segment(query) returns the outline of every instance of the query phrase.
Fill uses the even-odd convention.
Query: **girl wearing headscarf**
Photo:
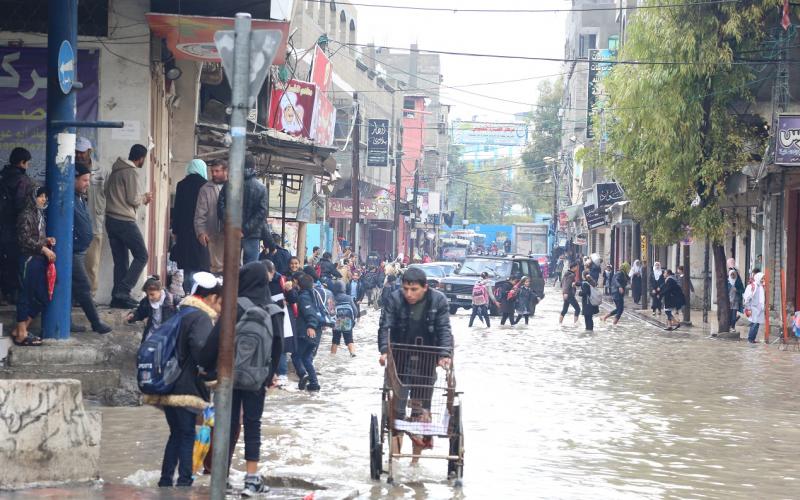
[[[649,279],[650,291],[652,298],[651,308],[653,316],[655,316],[657,311],[660,316],[663,308],[662,293],[665,282],[665,277],[662,270],[660,262],[654,262],[653,271]]]
[[[636,259],[634,262],[629,273],[630,283],[631,281],[631,287],[632,297],[635,304],[639,304],[641,299],[642,289],[642,266],[640,260]]]
[[[752,281],[745,290],[743,300],[746,315],[751,323],[748,336],[748,342],[755,343],[759,328],[765,321],[765,294],[763,286],[764,274],[760,272],[755,274]]]
[[[171,229],[175,239],[175,243],[170,254],[171,260],[175,261],[184,272],[183,290],[188,294],[193,284],[192,276],[197,272],[210,270],[210,265],[208,248],[199,242],[195,229],[195,211],[200,190],[208,181],[207,167],[204,161],[199,159],[195,159],[188,163],[186,177],[177,184],[172,217]]]
[[[737,286],[737,282],[741,281],[735,269],[730,269],[728,272],[728,279],[726,285],[729,297],[729,328],[731,332],[735,332],[735,326],[739,316],[739,311],[741,310],[743,301],[743,292],[741,292]]]

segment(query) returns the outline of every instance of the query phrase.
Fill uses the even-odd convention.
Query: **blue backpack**
[[[348,332],[353,330],[355,323],[355,312],[350,304],[344,303],[336,304],[336,320],[333,330],[340,332]]]
[[[314,297],[314,301],[321,324],[321,327],[331,327],[335,326],[336,320],[336,307],[332,292],[324,287],[315,285],[312,291],[312,296]]]
[[[137,356],[137,381],[140,391],[145,394],[161,395],[170,394],[182,370],[177,354],[177,343],[182,319],[188,314],[196,310],[196,308],[187,306],[180,309],[177,314],[170,318],[145,338],[140,346]]]

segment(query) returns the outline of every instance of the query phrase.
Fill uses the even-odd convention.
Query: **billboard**
[[[588,80],[587,130],[586,131],[587,138],[594,137],[593,124],[594,113],[606,107],[606,103],[608,96],[602,81],[609,73],[613,64],[611,61],[616,58],[617,50],[603,49],[590,50],[590,56]]]
[[[47,61],[48,52],[46,48],[12,47],[2,47],[0,51],[2,66],[0,73],[0,150],[0,156],[5,161],[14,147],[23,147],[29,150],[32,156],[31,166],[27,174],[41,182],[45,180],[46,158]],[[96,121],[98,113],[99,88],[98,81],[99,51],[78,50],[78,81],[83,82],[84,86],[77,94],[77,110],[76,117],[78,121]],[[96,145],[96,129],[80,129],[77,135],[87,135]]]
[[[453,139],[453,144],[464,145],[520,146],[524,146],[527,142],[528,130],[527,124],[521,123],[509,123],[481,122],[467,121],[469,122],[455,121],[453,125],[452,135]]]
[[[800,166],[800,115],[792,114],[781,114],[778,118],[778,126],[776,136],[775,159],[774,163],[778,165],[789,166]]]
[[[624,192],[618,183],[612,182],[606,183],[598,183],[594,185],[595,197],[598,207],[602,208],[607,207],[625,199]]]
[[[317,90],[315,99],[311,133],[311,138],[319,145],[328,146],[334,143],[336,111],[328,96],[331,88],[332,74],[332,66],[330,60],[322,49],[317,44],[311,73],[311,82],[315,84]]]
[[[276,81],[271,95],[268,128],[273,128],[293,136],[312,139],[312,123],[315,105],[316,87],[313,83],[294,80],[290,80],[284,84],[280,81]]]
[[[389,120],[383,119],[368,119],[367,144],[367,167],[384,167],[388,166],[389,137]]]

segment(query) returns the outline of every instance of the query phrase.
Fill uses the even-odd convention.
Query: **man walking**
[[[93,162],[93,149],[91,141],[85,137],[79,137],[76,143],[75,162],[86,167],[91,173],[87,207],[91,222],[93,237],[85,256],[86,272],[90,285],[92,295],[97,292],[99,269],[105,236],[105,217],[106,203],[104,187],[109,175],[108,170]]]
[[[85,265],[86,253],[93,239],[93,231],[91,218],[88,211],[85,199],[90,183],[91,172],[85,164],[77,163],[75,167],[75,193],[73,239],[73,259],[72,290],[73,300],[79,304],[90,323],[92,330],[100,334],[110,333],[111,327],[101,322],[91,294],[91,288]],[[70,330],[73,334],[87,331],[84,326],[72,324]]]
[[[204,161],[199,159],[193,159],[187,166],[187,176],[177,184],[174,205],[172,212],[172,232],[176,240],[171,252],[171,257],[184,272],[183,288],[186,293],[190,292],[194,283],[192,276],[197,272],[209,270],[209,260],[207,247],[197,238],[195,227],[195,214],[200,191],[207,181],[207,167]]]
[[[21,281],[19,267],[20,255],[19,246],[17,242],[17,218],[22,211],[33,188],[33,182],[27,174],[31,159],[30,151],[20,147],[13,149],[10,155],[9,162],[0,173],[0,219],[0,289],[5,300],[11,303],[15,303],[21,287]]]
[[[220,193],[228,178],[228,166],[223,160],[215,160],[209,164],[211,180],[202,187],[198,194],[194,218],[194,227],[200,244],[208,249],[210,265],[210,271],[215,274],[219,274],[223,272],[224,238],[222,230],[222,224],[217,209]]]
[[[140,194],[138,190],[138,179],[136,170],[143,167],[148,151],[142,144],[135,144],[131,149],[127,160],[120,157],[115,162],[105,187],[106,201],[106,227],[114,264],[112,298],[110,306],[114,308],[130,309],[138,306],[138,302],[129,295],[140,277],[148,261],[148,255],[144,240],[136,222],[136,210],[141,204],[148,205],[152,199],[151,193]],[[134,260],[129,264],[128,252],[130,252]]]

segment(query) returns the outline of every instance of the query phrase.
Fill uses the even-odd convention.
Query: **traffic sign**
[[[68,94],[73,87],[76,71],[75,53],[71,45],[68,40],[63,40],[58,55],[58,77],[60,89],[64,94]]]
[[[255,30],[251,32],[250,45],[249,105],[252,107],[274,59],[282,38],[282,32],[278,30]],[[234,53],[235,31],[224,30],[215,32],[214,40],[223,65],[224,71],[228,78],[228,83],[232,86],[232,77],[234,69]]]

